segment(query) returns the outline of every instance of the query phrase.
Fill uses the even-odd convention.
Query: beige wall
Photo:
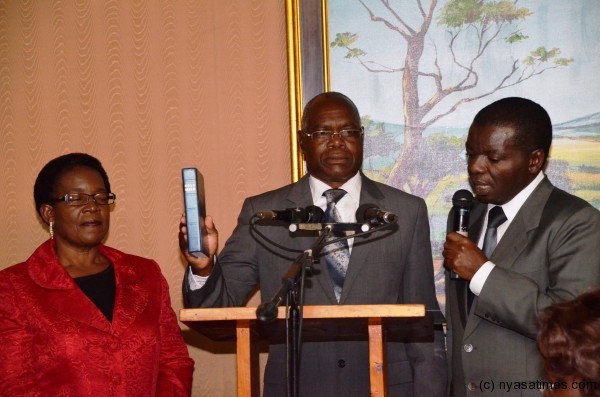
[[[182,207],[180,168],[194,165],[204,173],[208,212],[215,217],[223,242],[230,234],[244,198],[290,182],[290,169],[284,5],[283,0],[136,0],[76,1],[0,0],[0,254],[0,269],[24,260],[48,235],[35,212],[31,190],[38,171],[48,160],[65,153],[82,150],[99,158],[107,169],[117,200],[107,245],[159,261],[170,286],[174,309],[181,308],[180,287],[184,266],[178,252],[176,235]],[[235,396],[235,367],[231,344],[215,344],[187,330],[189,350],[196,362],[194,396]]]

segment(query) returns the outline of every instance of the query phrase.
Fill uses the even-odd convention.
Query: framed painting
[[[479,109],[502,97],[515,96],[526,97],[542,105],[550,114],[553,124],[553,143],[545,173],[554,185],[581,197],[600,209],[600,73],[600,2],[589,0],[550,2],[541,0],[497,1],[455,0],[287,0],[293,177],[296,181],[304,172],[301,155],[295,145],[302,107],[307,100],[321,91],[341,91],[357,104],[365,130],[363,172],[371,178],[424,198],[428,204],[436,282],[440,304],[445,304],[441,254],[446,232],[446,220],[453,193],[459,189],[468,188],[464,144],[470,123]]]

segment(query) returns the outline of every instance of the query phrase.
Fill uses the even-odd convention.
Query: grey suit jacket
[[[399,220],[392,230],[379,232],[367,238],[355,238],[340,304],[424,303],[429,310],[439,310],[435,295],[427,210],[423,200],[367,178],[363,174],[360,203],[370,203],[398,215]],[[281,278],[298,254],[287,252],[265,242],[250,232],[249,222],[253,214],[261,210],[303,207],[313,204],[307,175],[294,184],[250,198],[245,201],[235,230],[221,252],[213,272],[201,289],[192,292],[184,281],[184,300],[187,307],[220,307],[244,305],[249,293],[260,284],[262,301],[270,300],[281,285]],[[366,341],[304,342],[301,351],[300,377],[300,395],[313,397],[326,396],[369,396],[369,376],[368,345]],[[445,357],[442,334],[430,330],[428,334],[386,343],[386,357],[388,380],[391,396],[441,396],[446,385]],[[265,396],[285,396],[285,345],[270,345],[264,381]],[[327,269],[322,259],[315,267],[316,272],[306,281],[305,300],[306,305],[337,304]],[[257,226],[262,234],[281,245],[298,250],[309,249],[317,236],[293,236],[282,223],[279,227],[270,225]]]
[[[466,282],[446,279],[447,317],[449,328],[449,341],[448,354],[453,395],[457,397],[482,393],[492,396],[540,396],[540,391],[535,389],[535,382],[545,380],[541,357],[537,350],[535,340],[538,328],[537,316],[540,311],[556,302],[573,299],[591,286],[600,284],[600,213],[588,203],[555,187],[545,178],[526,201],[509,226],[490,259],[496,266],[489,275],[479,296],[474,299],[470,314],[466,315]],[[488,205],[476,203],[470,216],[469,237],[478,242]],[[448,224],[452,225],[452,212]]]

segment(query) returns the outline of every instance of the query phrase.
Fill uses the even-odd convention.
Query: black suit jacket
[[[470,313],[466,315],[466,282],[446,279],[447,318],[449,326],[448,343],[448,354],[454,397],[467,396],[469,388],[495,396],[540,396],[540,391],[530,387],[515,389],[514,382],[533,382],[545,379],[541,358],[536,347],[537,319],[538,313],[553,303],[572,299],[592,286],[600,284],[600,213],[588,203],[555,187],[545,178],[525,202],[509,226],[490,259],[496,265],[486,281],[479,297],[475,298]],[[488,205],[475,203],[470,218],[469,237],[478,242]],[[511,390],[507,393],[508,383],[512,382]],[[448,225],[453,225],[451,212]],[[492,381],[495,388],[491,392]]]
[[[363,174],[360,203],[371,203],[398,215],[399,220],[391,232],[382,231],[368,238],[355,238],[340,304],[424,303],[429,311],[439,310],[435,295],[427,210],[423,200],[367,178]],[[252,234],[248,225],[252,215],[261,210],[303,207],[313,205],[308,176],[295,183],[245,200],[236,228],[220,254],[218,262],[203,288],[191,292],[184,280],[185,305],[189,307],[220,307],[244,305],[250,292],[260,284],[262,301],[270,300],[280,286],[281,278],[298,254],[287,252],[266,243]],[[337,342],[303,343],[301,353],[300,376],[300,395],[313,397],[326,396],[369,396],[369,374],[368,345],[366,341],[339,341]],[[390,396],[441,396],[444,392],[446,381],[443,339],[441,333],[429,332],[386,344],[386,360]],[[265,396],[285,396],[285,345],[271,345],[265,373]],[[332,285],[323,259],[306,283],[305,305],[337,304]],[[281,245],[298,250],[310,248],[315,239],[315,235],[300,237],[293,236],[284,224],[279,227],[266,225],[257,227],[265,236]]]

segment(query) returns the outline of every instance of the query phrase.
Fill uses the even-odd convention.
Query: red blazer
[[[0,396],[121,396],[125,397],[160,396],[190,396],[194,361],[189,356],[174,312],[171,307],[168,286],[156,262],[132,255],[101,245],[99,249],[113,264],[116,278],[116,293],[112,324],[80,289],[58,261],[52,240],[48,240],[38,248],[28,260],[0,272]]]

